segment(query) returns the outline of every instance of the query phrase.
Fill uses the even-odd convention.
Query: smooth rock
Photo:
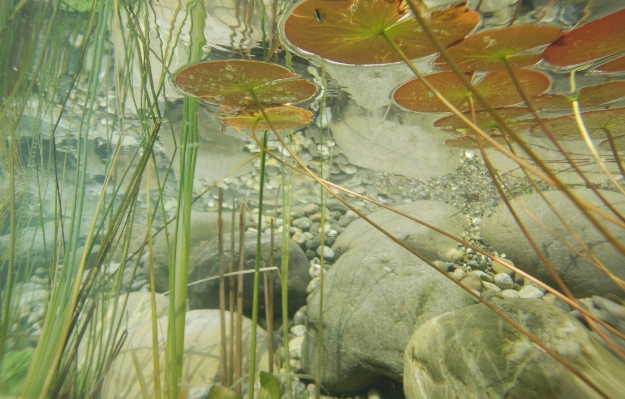
[[[519,295],[521,298],[538,299],[542,298],[545,294],[534,286],[524,286],[526,287],[522,287],[519,291]]]
[[[504,299],[515,299],[520,298],[519,292],[515,290],[511,289],[505,289],[500,292],[499,296]]]
[[[625,256],[612,246],[604,237],[584,216],[565,194],[558,191],[549,191],[544,193],[547,199],[557,207],[557,211],[564,219],[566,226],[537,193],[518,196],[512,204],[524,224],[560,277],[576,297],[581,297],[611,293],[622,295],[621,289],[605,273],[594,267],[555,238],[525,212],[518,203],[519,202],[550,230],[557,232],[558,236],[586,256],[589,256],[567,231],[568,227],[576,232],[584,243],[592,243],[591,249],[601,262],[618,278],[625,279]],[[522,233],[505,205],[500,205],[490,215],[483,218],[481,230],[487,243],[496,250],[505,251],[515,262],[515,266],[556,288],[555,282],[532,248],[527,239]],[[625,214],[625,201],[622,195],[610,191],[598,190],[620,213]],[[588,189],[571,190],[574,195],[593,206],[605,207],[593,192]],[[599,217],[607,230],[620,242],[625,242],[625,231]]]
[[[404,363],[401,354],[413,329],[436,315],[475,303],[475,299],[431,267],[398,246],[389,239],[373,237],[370,241],[343,254],[325,275],[324,298],[322,366],[321,385],[333,392],[355,392],[369,387],[383,375],[400,381]],[[309,296],[306,314],[307,325],[302,356],[302,364],[306,373],[315,373],[317,361],[317,336],[320,290],[316,290]]]
[[[289,279],[288,283],[289,313],[293,313],[306,303],[306,287],[310,279],[308,271],[309,263],[300,245],[289,239]],[[195,282],[219,275],[219,262],[218,239],[215,238],[194,255],[194,260],[189,269],[189,283]],[[188,291],[189,305],[191,309],[219,309],[219,278],[190,285]],[[245,236],[245,247],[244,270],[253,270],[255,266],[256,248],[256,233],[247,232]],[[244,274],[244,295],[243,300],[244,314],[251,315],[254,274]],[[271,234],[261,234],[261,267],[269,266],[270,262]],[[274,272],[274,313],[279,316],[282,312],[281,279],[279,274]],[[280,265],[282,257],[282,241],[280,235],[275,235],[273,249],[273,265]],[[230,234],[223,234],[223,256],[225,268],[230,264]],[[235,264],[238,269],[239,263],[239,235],[235,234]],[[264,284],[260,284],[259,298],[264,298]],[[229,293],[229,285],[226,283],[226,306],[228,306]],[[265,310],[264,300],[260,300],[261,315]]]
[[[330,261],[334,260],[335,256],[335,254],[333,250],[329,247],[324,245],[323,250],[323,255],[325,260]],[[317,247],[316,252],[318,256],[321,256],[322,251],[322,247],[321,246]]]
[[[510,399],[573,399],[600,398],[601,396],[543,350],[483,304],[479,304],[441,315],[430,320],[416,330],[405,350],[404,388],[407,399],[505,398]],[[564,311],[541,300],[523,299],[492,302],[502,311],[547,345],[603,390],[610,398],[620,398],[625,390],[625,363],[611,354],[596,341],[584,326]]]
[[[497,286],[503,290],[508,289],[512,289],[514,285],[514,283],[512,279],[509,274],[503,273],[499,273],[494,276],[494,282]]]
[[[154,373],[151,322],[146,322],[131,330],[120,352],[114,360],[104,378],[101,399],[144,398],[140,381],[145,381],[145,392],[150,398],[154,397]],[[219,310],[194,310],[186,313],[184,336],[184,354],[183,381],[188,388],[192,389],[220,381],[220,364],[219,360],[221,343]],[[268,370],[267,333],[259,327],[257,331],[257,372]],[[243,340],[242,361],[244,370],[249,368],[250,335],[253,326],[250,319],[243,317]],[[165,342],[167,334],[167,316],[158,319],[158,323],[161,327],[157,329],[160,342]],[[163,381],[166,366],[164,348],[159,346],[160,374],[159,378]],[[229,343],[230,323],[226,323],[226,338]],[[133,356],[138,363],[140,370],[136,370]],[[226,311],[226,319],[230,320],[230,313]],[[142,377],[137,376],[141,371]]]
[[[489,290],[497,292],[501,292],[501,288],[500,288],[496,285],[487,281],[483,281],[483,283],[485,290]]]
[[[483,286],[482,282],[478,276],[472,275],[464,278],[459,282],[471,290],[479,291],[480,293],[483,288]]]
[[[496,274],[501,273],[505,273],[510,275],[511,277],[514,272],[514,271],[500,262],[500,260],[504,262],[508,263],[514,266],[514,263],[510,260],[506,258],[503,258],[495,257],[492,262],[491,266]]]
[[[388,210],[373,212],[368,217],[412,248],[430,260],[454,261],[452,252],[456,250],[457,243],[453,240],[429,229],[409,219]],[[396,209],[425,221],[453,234],[460,236],[464,228],[464,219],[453,206],[435,201],[415,201],[415,202],[398,205]],[[337,256],[370,240],[378,240],[387,237],[368,224],[365,220],[359,219],[351,223],[337,238],[333,248]]]
[[[459,281],[460,281],[465,278],[466,273],[461,269],[459,268],[457,268],[452,272],[449,274],[455,279]]]

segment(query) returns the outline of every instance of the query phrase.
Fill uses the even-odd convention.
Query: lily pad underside
[[[528,129],[537,123],[532,119],[526,119],[532,115],[528,108],[520,107],[506,107],[495,110],[508,126],[518,132]],[[451,115],[435,121],[434,125],[446,131],[461,134],[469,134],[474,136],[475,134],[462,120],[455,115]],[[502,133],[500,126],[488,111],[483,110],[475,112],[476,123],[482,130],[491,135],[498,135]],[[465,116],[470,120],[472,115],[465,112]]]
[[[278,130],[302,127],[310,123],[312,115],[310,111],[298,107],[290,106],[280,106],[276,107],[269,107],[265,108],[265,112],[274,129]],[[221,117],[220,120],[225,123],[236,128],[258,130],[270,130],[271,128],[261,110],[256,109],[243,112],[235,116],[231,116]]]
[[[608,103],[619,99],[625,97],[625,81],[611,81],[600,84],[584,87],[578,92],[577,96],[571,96],[564,94],[558,94],[546,93],[538,96],[531,100],[532,106],[537,110],[572,110],[572,101],[577,99],[581,108],[586,108],[593,107]]]
[[[412,16],[405,5],[399,0],[308,0],[295,7],[284,23],[284,36],[295,47],[305,52],[315,54],[323,58],[337,63],[362,65],[391,63],[403,60],[388,42],[392,40],[411,60],[436,53],[437,50],[427,37],[421,26]],[[476,12],[467,10],[465,4],[458,4],[443,10],[436,10],[431,13],[430,27],[445,47],[465,36],[478,24],[479,17]]]
[[[545,58],[549,63],[559,66],[573,66],[581,64],[625,51],[625,9],[623,9],[588,23],[567,33],[559,39],[547,47],[544,53]]]
[[[393,100],[402,108],[418,112],[443,112],[448,111],[447,107],[417,78],[403,84],[396,89],[392,96]],[[477,90],[492,107],[497,108],[521,103],[523,100],[507,71],[497,71],[490,73],[480,82],[475,86]],[[462,111],[469,111],[469,97],[473,97],[453,72],[442,72],[424,76],[448,101]],[[516,79],[528,98],[533,98],[547,89],[550,84],[550,79],[544,74],[536,71],[520,69],[514,72]],[[475,102],[475,110],[485,109],[481,103]]]
[[[594,71],[602,73],[608,73],[625,72],[625,56],[621,56],[608,62],[598,66]]]
[[[587,130],[592,138],[597,139],[606,137],[606,131],[610,131],[614,137],[618,136],[625,135],[625,108],[612,108],[614,109],[583,112],[581,115]],[[569,115],[561,117],[545,120],[544,123],[553,136],[561,140],[573,140],[582,138],[574,115]],[[544,135],[542,128],[537,125],[530,130],[531,133],[538,135]]]
[[[175,86],[183,93],[199,98],[210,103],[230,107],[234,109],[243,109],[257,106],[254,94],[262,105],[297,104],[310,98],[316,93],[317,87],[312,83],[291,72],[282,66],[257,61],[239,60],[224,60],[203,62],[187,66],[175,74],[174,79]]]
[[[543,57],[541,52],[525,52],[551,43],[563,35],[559,28],[551,26],[521,25],[486,30],[469,36],[446,50],[463,72],[484,71],[494,71],[506,69],[506,62],[512,69],[516,69],[537,64]],[[447,64],[441,56],[435,61],[435,65],[441,68],[449,69]]]

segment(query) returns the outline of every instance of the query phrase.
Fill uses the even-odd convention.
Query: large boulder
[[[625,257],[583,216],[578,208],[560,191],[545,192],[546,198],[556,207],[558,212],[566,222],[566,226],[538,194],[530,194],[518,197],[511,203],[531,235],[536,241],[555,270],[575,296],[582,297],[611,293],[622,294],[622,290],[602,271],[596,268],[555,238],[523,210],[518,201],[542,223],[583,255],[589,256],[574,239],[567,229],[571,228],[613,274],[620,279],[625,279]],[[483,219],[481,230],[484,239],[496,250],[507,253],[517,267],[547,283],[556,286],[550,274],[532,248],[529,242],[520,229],[505,204],[501,204],[489,215]],[[607,191],[600,191],[607,201],[625,215],[625,199],[619,194]],[[601,202],[590,189],[573,190],[576,196],[594,206],[601,206]],[[619,242],[625,242],[625,230],[605,221],[600,217],[596,217]],[[610,212],[603,205],[602,210]]]
[[[112,363],[103,380],[101,399],[113,399],[154,397],[154,372],[151,322],[147,322],[128,332],[128,336],[120,352]],[[220,318],[218,310],[195,310],[186,313],[186,317],[183,360],[184,359],[182,382],[190,391],[201,389],[207,391],[212,384],[220,382],[220,350],[221,346],[220,329]],[[159,359],[159,365],[161,385],[164,389],[165,356],[163,343],[167,340],[167,317],[158,319]],[[268,370],[267,335],[261,328],[257,328],[257,371]],[[250,338],[253,325],[249,319],[243,318],[243,339],[242,356],[243,370],[249,370]],[[226,322],[226,340],[230,343],[230,323]],[[230,320],[230,314],[226,311],[226,320]]]
[[[306,303],[306,288],[310,279],[309,270],[309,261],[300,246],[292,240],[289,240],[289,261],[288,294],[289,313],[293,313]],[[216,237],[197,253],[189,271],[189,284],[212,277],[219,276],[219,261],[218,240]],[[193,309],[202,308],[219,308],[219,279],[215,278],[190,285],[188,289],[189,306]],[[244,270],[251,270],[255,269],[256,247],[256,233],[249,232],[245,234]],[[243,276],[244,284],[243,303],[244,313],[250,315],[252,306],[254,274],[249,272]],[[261,234],[261,267],[270,267],[271,245],[271,234]],[[278,315],[282,313],[281,280],[278,273],[274,271],[274,314]],[[280,267],[282,259],[282,244],[281,235],[275,235],[273,248],[273,265]],[[227,271],[230,264],[231,254],[230,234],[223,234],[223,248],[224,267]],[[234,264],[237,271],[239,266],[239,236],[235,233],[235,255]],[[259,294],[261,312],[264,311],[264,285],[262,275]],[[229,284],[226,282],[226,302],[228,306],[229,290]]]
[[[462,254],[456,249],[457,242],[420,224],[388,210],[382,210],[369,214],[368,218],[423,255],[430,260],[458,261]],[[453,206],[435,201],[423,200],[399,205],[393,208],[425,221],[457,236],[461,236],[464,226],[464,218]],[[362,218],[351,223],[337,238],[333,246],[333,250],[337,256],[370,240],[376,240],[386,236],[370,225]]]
[[[475,303],[475,299],[441,274],[386,237],[370,240],[342,255],[326,274],[323,299],[323,340],[321,386],[333,392],[355,392],[370,386],[384,375],[401,382],[403,368],[403,352],[410,337],[416,328],[434,316]],[[302,351],[302,365],[305,372],[315,375],[316,371],[320,289],[309,295],[306,314],[307,326]]]
[[[578,399],[597,398],[601,396],[523,334],[484,305],[479,304],[438,316],[419,327],[412,337],[405,351],[404,389],[407,399],[497,398],[516,399]],[[493,302],[499,309],[535,336],[603,390],[610,398],[621,398],[625,389],[625,364],[612,355],[593,338],[582,324],[566,312],[544,301],[535,299],[509,299]]]
[[[218,235],[218,214],[215,212],[194,212],[191,216],[190,236],[189,247],[189,263],[192,268],[196,261],[196,256]],[[174,244],[174,232],[172,228],[169,229],[170,236],[169,239],[163,230],[155,240],[153,248],[153,256],[155,272],[155,287],[158,292],[164,292],[169,290],[168,245],[171,251]],[[222,224],[224,233],[231,231],[231,222],[229,217],[223,217]],[[149,268],[144,266],[143,271],[147,280],[150,281]]]
[[[350,102],[339,121],[332,123],[333,136],[343,153],[352,164],[377,171],[395,174],[417,179],[424,179],[441,176],[453,172],[459,165],[459,158],[456,150],[443,144],[448,135],[432,125],[439,116],[420,114],[393,109],[386,116],[387,106],[370,111]],[[389,98],[386,93],[384,98]]]

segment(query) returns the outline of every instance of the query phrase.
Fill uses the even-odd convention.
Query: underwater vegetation
[[[625,370],[625,229],[623,148],[625,135],[625,8],[610,5],[594,16],[592,0],[571,15],[569,2],[502,2],[495,12],[482,2],[430,2],[411,0],[204,1],[200,0],[43,1],[13,0],[0,4],[0,324],[0,395],[29,398],[302,398],[336,394],[416,398],[481,397],[619,397],[625,389],[621,376]],[[472,201],[481,202],[479,187],[461,210],[435,201],[413,201],[410,184],[386,170],[368,170],[341,150],[340,134],[357,121],[373,128],[372,137],[359,136],[378,156],[385,145],[417,146],[402,136],[408,128],[418,136],[433,135],[439,146],[419,150],[440,154],[441,164],[427,165],[436,172],[450,150],[478,178],[478,164],[492,191],[493,202],[462,214]],[[371,109],[357,102],[357,91],[382,98],[386,106]],[[371,144],[384,125],[394,127],[383,145]],[[384,184],[397,186],[387,197],[377,191]],[[438,187],[456,178],[442,175],[434,184]]]

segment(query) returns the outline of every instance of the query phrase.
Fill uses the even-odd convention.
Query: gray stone
[[[323,249],[324,260],[330,261],[334,260],[335,256],[335,254],[333,250],[327,246],[324,246]],[[317,247],[316,252],[318,256],[321,256],[322,251],[322,247],[321,246]]]
[[[500,273],[495,275],[494,279],[494,283],[500,288],[504,290],[507,289],[512,289],[514,285],[514,283],[512,279],[509,274],[504,273]]]
[[[460,281],[465,278],[466,273],[461,268],[457,268],[452,272],[449,274],[455,279],[459,281]]]
[[[505,289],[500,292],[499,296],[504,299],[515,299],[520,298],[518,291],[511,289]]]
[[[218,232],[218,228],[217,224],[218,216],[216,212],[199,212],[191,214],[191,220],[189,250],[189,263],[191,268],[196,262],[196,258],[201,251],[206,247],[208,243],[216,237]],[[169,273],[167,245],[172,248],[174,244],[173,228],[169,230],[171,236],[168,240],[166,235],[162,231],[157,237],[153,248],[154,252],[155,284],[155,288],[157,292],[164,292],[169,290]],[[230,232],[230,217],[223,217],[223,233]],[[149,271],[149,267],[143,269],[146,280],[150,281]]]
[[[395,213],[389,210],[383,210],[367,215],[371,220],[385,229],[412,248],[430,260],[441,260],[454,262],[458,261],[455,241],[413,221]],[[432,224],[456,236],[460,236],[464,227],[464,218],[453,206],[435,201],[417,201],[399,205],[393,208]],[[337,238],[333,248],[337,257],[348,250],[357,246],[366,241],[380,239],[386,236],[370,225],[362,218],[351,223]]]
[[[486,290],[491,290],[497,292],[497,293],[501,291],[501,288],[500,288],[496,285],[492,283],[487,281],[483,281],[483,284]]]
[[[303,218],[298,218],[292,221],[292,225],[302,230],[308,230],[312,224],[312,222],[309,218],[305,217],[301,217]]]
[[[412,331],[427,320],[436,315],[474,303],[475,299],[432,268],[386,238],[376,238],[343,254],[325,275],[324,299],[322,367],[321,383],[324,388],[337,392],[354,392],[368,387],[383,375],[400,381],[403,368],[402,352]],[[304,342],[302,362],[305,372],[315,373],[317,354],[316,348],[319,313],[319,290],[315,290],[308,298],[307,313],[307,331]]]
[[[445,140],[445,134],[432,126],[437,117],[392,109],[388,116],[384,117],[386,107],[372,112],[366,112],[357,106],[350,104],[345,110],[340,122],[333,123],[333,136],[349,161],[357,166],[418,179],[424,179],[443,175],[454,171],[460,162],[456,151],[440,144]]]
[[[559,399],[575,399],[600,398],[598,394],[542,349],[484,305],[479,304],[441,315],[428,321],[415,331],[405,351],[404,387],[407,399],[497,398],[516,399],[542,398]],[[541,300],[522,299],[492,302],[502,311],[543,342],[604,391],[610,398],[620,398],[625,390],[625,384],[622,377],[625,373],[625,364],[607,351],[594,339],[583,325],[562,310]]]
[[[110,370],[106,373],[102,387],[101,399],[110,399],[154,397],[154,372],[151,322],[148,321],[131,330],[120,352],[111,364]],[[221,344],[219,310],[194,310],[186,313],[184,336],[184,356],[183,379],[185,386],[190,390],[220,381],[220,364],[219,360]],[[259,327],[257,331],[257,372],[268,370],[267,333]],[[251,319],[243,317],[243,340],[242,361],[244,370],[249,369],[250,337],[252,329]],[[158,324],[162,327],[157,329],[160,343],[166,341],[168,316],[158,319]],[[164,373],[166,368],[164,348],[159,346],[160,380],[165,382]],[[229,343],[230,323],[226,322],[226,339]],[[226,311],[226,320],[230,320],[230,313]],[[135,369],[135,362],[139,364],[140,370]],[[145,382],[143,389],[141,383]]]
[[[522,298],[538,299],[543,297],[544,293],[535,287],[533,286],[524,286],[526,287],[522,287],[519,291],[519,296]]]
[[[514,266],[514,263],[510,260],[506,258],[503,258],[495,257],[492,262],[491,266],[496,274],[501,273],[505,273],[510,275],[511,277],[514,272],[513,270],[499,262],[498,260],[501,260]]]
[[[549,191],[544,194],[552,204],[556,205],[559,213],[569,226],[564,225],[538,194],[529,194],[518,197],[511,203],[523,222],[555,270],[576,297],[580,297],[613,293],[619,295],[622,291],[605,273],[591,265],[551,235],[522,210],[517,201],[521,202],[538,220],[587,257],[588,255],[568,232],[567,227],[575,231],[607,268],[618,278],[625,279],[625,256],[612,246],[572,203],[565,194],[558,191]],[[527,239],[522,233],[505,205],[499,205],[492,214],[484,218],[481,230],[487,242],[495,249],[506,252],[511,258],[515,259],[515,266],[544,282],[557,287],[550,274],[533,250]],[[620,194],[607,191],[599,191],[620,213],[625,213],[625,201]],[[603,204],[590,189],[572,190],[575,196],[595,206]],[[598,217],[606,229],[620,242],[625,242],[625,231],[618,227]]]
[[[293,313],[306,303],[306,287],[310,279],[308,271],[309,263],[302,249],[293,241],[289,239],[289,275],[288,288],[289,294],[289,313]],[[189,267],[189,284],[210,277],[219,276],[218,241],[216,237],[195,255],[195,262]],[[188,291],[189,305],[191,309],[209,308],[215,309],[219,308],[219,279],[211,279],[211,280],[198,283],[189,286]],[[245,251],[244,270],[253,270],[255,266],[256,246],[256,233],[245,233]],[[251,314],[254,273],[244,274],[244,292],[243,305],[245,314]],[[270,254],[271,236],[267,234],[261,234],[261,262],[260,267],[268,267],[270,263]],[[280,316],[282,307],[281,280],[278,273],[274,272],[274,313]],[[274,242],[273,264],[280,266],[282,257],[281,253],[282,245],[281,235],[275,235]],[[230,234],[223,234],[223,255],[225,269],[230,263]],[[235,234],[235,267],[238,271],[239,259],[239,245],[238,234]],[[260,298],[264,298],[264,284],[260,283]],[[226,284],[226,302],[228,303],[230,285]],[[261,315],[264,310],[264,300],[260,300]]]
[[[478,276],[472,275],[464,278],[459,282],[468,288],[476,291],[480,293],[483,288],[483,286],[482,282]]]

